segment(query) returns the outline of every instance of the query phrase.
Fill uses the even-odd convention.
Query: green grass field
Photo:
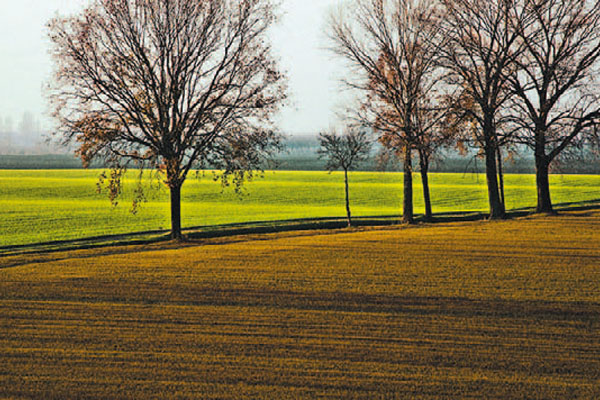
[[[118,207],[112,208],[105,195],[95,193],[99,171],[70,170],[66,171],[0,171],[0,247],[143,231],[169,229],[168,191],[155,181],[146,181],[148,201],[137,215],[130,214],[131,194],[135,186],[136,173],[130,173],[125,181],[124,195]],[[209,172],[202,179],[189,178],[183,190],[182,216],[184,227],[191,227],[253,221],[266,221],[323,217],[343,217],[345,212],[343,205],[343,182],[341,174],[320,172],[266,172],[264,177],[247,184],[245,194],[241,197],[213,181]],[[394,173],[368,173],[356,172],[351,175],[351,196],[353,215],[358,216],[398,215],[401,211],[402,197],[402,175]],[[432,174],[431,181],[434,212],[467,211],[486,211],[488,206],[484,175],[454,174]],[[600,200],[600,176],[581,176],[565,175],[552,177],[553,200],[557,203]],[[534,175],[507,175],[506,180],[507,207],[512,209],[535,206]],[[416,212],[422,212],[423,208],[420,182],[415,175]]]
[[[89,399],[148,398],[259,399],[600,399],[600,211],[579,211],[552,217],[530,217],[498,222],[476,222],[230,237],[177,244],[166,242],[150,245],[31,255],[1,259],[9,268],[0,269],[0,398]]]

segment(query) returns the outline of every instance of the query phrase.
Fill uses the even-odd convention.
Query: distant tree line
[[[301,139],[302,144],[301,148],[296,148],[296,140],[292,137],[283,141],[283,151],[273,155],[272,162],[264,167],[274,170],[287,171],[324,171],[326,162],[318,153],[319,147],[318,136],[307,139]],[[12,153],[0,155],[0,169],[83,169],[81,160],[72,154],[62,152],[54,153],[47,151],[30,153],[31,149],[26,149],[22,153]],[[475,151],[471,151],[467,154],[461,154],[457,149],[441,149],[434,157],[430,167],[430,172],[439,173],[472,173],[483,174],[485,170],[485,164]],[[590,149],[584,149],[554,163],[551,172],[557,174],[600,174],[600,157]],[[389,172],[401,172],[403,168],[401,159],[397,158],[392,154],[385,154],[381,152],[381,146],[375,141],[369,157],[357,166],[356,171]],[[532,156],[523,148],[520,152],[514,151],[504,163],[504,172],[511,174],[535,174],[535,162]],[[89,168],[110,168],[110,165],[99,159],[90,164]],[[417,163],[415,167],[415,173],[420,171]],[[310,147],[304,144],[310,142]]]

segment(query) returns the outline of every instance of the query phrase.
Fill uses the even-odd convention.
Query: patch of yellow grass
[[[91,398],[327,398],[600,398],[600,212],[590,212],[498,222],[463,223],[425,226],[241,237],[189,243],[181,247],[161,244],[140,248],[91,250],[0,260],[8,265],[25,264],[0,271],[0,397]]]

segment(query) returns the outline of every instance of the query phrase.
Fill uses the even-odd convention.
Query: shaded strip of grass
[[[263,221],[192,227],[183,229],[185,236],[190,240],[217,238],[256,234],[264,234],[301,231],[342,229],[347,227],[347,218],[339,217],[337,218],[306,218],[289,220]],[[154,230],[126,234],[98,236],[81,239],[54,241],[23,245],[5,246],[0,246],[0,258],[34,254],[47,254],[66,251],[96,249],[107,247],[117,247],[147,245],[171,240],[168,230]],[[450,212],[434,214],[432,219],[426,221],[423,215],[419,215],[415,218],[417,223],[430,223],[472,222],[487,219],[489,214],[480,212],[469,211],[465,212]],[[381,227],[401,224],[401,215],[370,217],[354,217],[353,222],[356,227]],[[600,199],[594,201],[562,203],[555,205],[556,212],[596,210],[600,208]],[[509,211],[506,219],[524,217],[535,213],[535,208],[522,208]],[[0,268],[15,266],[10,264],[4,265],[0,264]]]

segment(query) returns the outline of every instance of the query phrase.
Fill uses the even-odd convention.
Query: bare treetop
[[[352,78],[345,81],[348,86],[369,93],[370,102],[378,103],[368,107],[369,113],[374,114],[361,119],[361,123],[379,121],[379,129],[395,133],[402,132],[410,137],[414,135],[409,126],[416,124],[405,120],[406,112],[417,108],[417,103],[425,96],[430,96],[433,88],[440,80],[428,79],[435,69],[440,47],[443,43],[439,36],[439,9],[432,0],[357,0],[350,11],[340,11],[339,15],[332,15],[330,36],[334,44],[333,51],[348,60],[356,73]]]
[[[520,100],[511,105],[514,110],[529,118],[518,118],[519,127],[524,128],[521,132],[535,132],[537,124],[546,124],[552,127],[546,134],[546,145],[551,146],[549,157],[554,158],[568,143],[569,136],[578,134],[572,128],[579,123],[589,123],[592,127],[599,116],[600,96],[597,75],[600,71],[598,61],[600,54],[600,1],[550,0],[525,0],[526,5],[532,16],[532,23],[528,26],[518,26],[521,39],[526,48],[524,55],[520,58],[519,69],[512,77],[513,86]],[[535,141],[529,136],[525,136],[520,138],[523,143],[535,148]]]
[[[348,128],[348,131],[342,135],[338,135],[336,131],[319,134],[319,143],[321,147],[318,152],[320,156],[326,158],[326,163],[325,170],[333,171],[341,168],[346,171],[355,169],[360,163],[364,162],[368,159],[372,146],[372,142],[367,132],[356,128]]]
[[[500,109],[510,96],[507,80],[510,72],[516,68],[516,61],[523,49],[516,31],[512,25],[514,20],[522,20],[524,16],[521,9],[514,6],[514,0],[502,0],[491,2],[487,0],[442,0],[447,10],[447,17],[444,22],[444,33],[449,41],[443,49],[443,63],[449,72],[451,81],[461,86],[475,102],[478,108],[482,109],[482,113],[472,113],[472,117],[479,120],[483,124],[483,116]]]

